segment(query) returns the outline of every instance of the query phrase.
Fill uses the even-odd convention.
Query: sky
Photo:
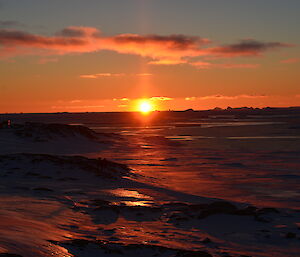
[[[111,0],[0,0],[0,113],[15,112],[68,112],[135,111],[141,99],[148,99],[156,110],[182,110],[190,108],[200,110],[218,107],[275,107],[300,106],[300,49],[299,16],[300,0]]]

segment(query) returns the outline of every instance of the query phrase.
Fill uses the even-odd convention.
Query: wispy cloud
[[[79,103],[83,101],[81,100],[74,99],[76,100],[71,100],[70,103]]]
[[[198,61],[200,62],[197,62],[189,63],[193,66],[199,69],[210,69],[214,68],[225,69],[252,69],[257,68],[261,65],[259,64],[247,64],[221,63],[213,63]]]
[[[134,75],[138,76],[151,76],[154,74],[150,73],[138,73]]]
[[[187,97],[184,99],[187,101],[204,100],[229,100],[245,98],[252,99],[262,98],[266,98],[269,96],[265,95],[251,95],[245,94],[230,96],[218,94],[216,95],[201,96],[195,97],[197,96]]]
[[[169,101],[174,100],[174,99],[170,97],[160,96],[154,96],[156,97],[151,97],[150,100],[159,101]]]
[[[163,96],[154,96],[147,98],[148,100],[153,101],[170,101],[174,100],[174,98]],[[136,101],[141,99],[139,98],[134,98],[132,99],[125,97],[121,98],[114,98],[111,100],[115,101],[119,101],[123,102],[130,101]]]
[[[281,42],[264,42],[251,39],[243,40],[237,43],[228,45],[212,46],[213,42],[209,39],[196,36],[180,35],[150,35],[128,34],[121,34],[113,36],[104,36],[98,29],[91,27],[67,27],[52,36],[47,36],[34,34],[24,31],[8,29],[0,29],[0,56],[11,56],[24,54],[47,55],[61,55],[75,53],[87,53],[105,50],[109,50],[124,54],[131,54],[149,58],[149,64],[158,65],[173,65],[178,64],[191,63],[192,58],[210,57],[219,58],[261,56],[266,52],[292,46],[293,45]],[[222,68],[250,68],[250,64],[236,65],[230,64]],[[86,78],[96,78],[102,76],[93,74],[91,75],[82,75]],[[217,67],[222,67],[209,64],[206,66]]]
[[[243,69],[254,69],[260,67],[260,64],[234,64],[229,63],[225,64],[220,64],[216,65],[217,68],[230,69],[236,69],[234,68]]]
[[[191,97],[185,97],[185,100],[188,101],[193,101],[197,100],[197,97],[193,96]]]
[[[149,61],[148,65],[149,64],[154,65],[175,65],[188,63],[188,61],[186,60],[174,58],[175,59],[168,58],[170,59],[164,59]]]
[[[102,105],[76,105],[78,106],[69,105],[59,106],[55,105],[50,107],[53,109],[76,109],[80,110],[82,109],[97,108],[102,108],[106,106]]]
[[[126,97],[122,97],[124,98],[114,98],[111,100],[116,101],[122,101],[122,102],[126,101],[130,101],[132,100]]]
[[[91,27],[80,27],[70,26],[72,27],[68,27],[61,30],[56,33],[56,36],[60,37],[71,38],[96,38],[100,37],[101,33],[98,29]]]
[[[95,79],[103,77],[116,77],[133,76],[151,76],[154,74],[148,73],[139,73],[133,74],[117,73],[97,73],[95,74],[91,74],[81,75],[78,77],[85,79]]]
[[[98,77],[95,75],[81,75],[78,77],[85,79],[95,79]]]
[[[281,60],[280,63],[286,64],[290,64],[299,63],[300,62],[300,58],[288,58],[290,59]]]
[[[245,39],[247,40],[242,40],[236,44],[232,44],[215,47],[209,49],[209,52],[213,55],[221,57],[234,57],[239,56],[237,57],[246,56],[259,56],[263,54],[263,53],[267,51],[279,49],[285,47],[290,47],[294,45],[285,43],[279,42],[263,42],[251,39]]]
[[[25,25],[20,22],[11,20],[0,20],[0,28],[4,28],[17,27],[23,26]]]
[[[58,60],[58,58],[52,57],[53,58],[49,57],[43,57],[45,58],[41,58],[38,62],[38,64],[44,64],[53,62],[57,62]]]
[[[95,74],[90,74],[84,75],[80,75],[80,78],[89,79],[96,79],[102,77],[121,77],[126,75],[127,74],[119,73],[99,73]]]

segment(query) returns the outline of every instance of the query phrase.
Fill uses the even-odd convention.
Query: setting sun
[[[189,257],[194,256],[217,257],[300,257],[300,75],[300,22],[300,0],[186,0],[122,0],[75,0],[71,1],[37,0],[0,0],[0,257],[56,257],[138,256]]]
[[[144,100],[140,102],[139,107],[139,111],[145,114],[149,113],[149,112],[153,111],[153,107],[151,103],[149,101],[145,100]]]

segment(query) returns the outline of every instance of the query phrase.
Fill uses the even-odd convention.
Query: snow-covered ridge
[[[21,154],[0,155],[0,162],[7,161],[20,163],[24,163],[25,167],[32,167],[37,164],[45,165],[46,162],[52,165],[59,166],[65,170],[74,170],[78,169],[84,171],[90,172],[97,176],[108,178],[119,178],[130,175],[130,169],[127,165],[118,163],[104,159],[99,158],[97,159],[92,159],[81,156],[64,156],[44,154],[34,154],[25,153]],[[41,169],[39,175],[43,175],[46,170]]]
[[[56,137],[63,137],[80,136],[95,140],[99,137],[94,131],[86,127],[79,125],[54,124],[37,123],[27,122],[23,124],[17,124],[13,126],[14,134],[20,137],[27,138],[31,138],[37,142],[41,141],[45,141],[53,139]]]
[[[86,127],[78,125],[54,124],[48,124],[27,122],[23,124],[14,124],[5,128],[0,128],[0,154],[23,153],[29,153],[60,154],[80,154],[85,153],[98,152],[110,146],[114,142],[115,138],[111,133],[97,133]]]

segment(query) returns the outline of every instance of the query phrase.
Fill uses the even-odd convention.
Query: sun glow
[[[142,100],[139,104],[138,108],[141,113],[146,114],[151,113],[149,112],[153,111],[153,107],[150,101],[146,100]]]

